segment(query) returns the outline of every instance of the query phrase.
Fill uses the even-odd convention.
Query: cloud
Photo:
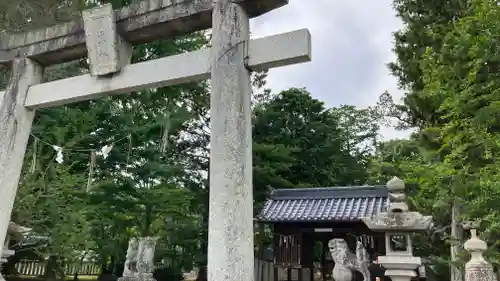
[[[304,28],[308,28],[312,36],[312,62],[270,70],[268,85],[275,93],[292,87],[306,87],[314,97],[324,101],[329,106],[338,106],[342,104],[349,104],[364,107],[375,104],[380,94],[387,90],[391,93],[396,101],[401,99],[402,93],[397,87],[397,80],[390,75],[386,65],[395,59],[392,49],[393,45],[392,33],[401,28],[402,24],[396,17],[393,9],[391,0],[352,0],[348,1],[322,0],[307,1],[291,0],[289,5],[264,15],[251,21],[252,37],[260,37]],[[383,130],[384,138],[406,137],[408,133],[397,132],[387,128]]]

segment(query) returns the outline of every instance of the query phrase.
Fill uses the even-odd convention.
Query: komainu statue
[[[154,256],[157,239],[156,237],[141,237],[139,245],[139,253],[137,257],[138,259],[138,269],[139,273],[150,274],[151,278],[154,270]]]
[[[332,275],[335,281],[352,281],[355,271],[360,272],[363,276],[364,281],[370,281],[371,279],[369,268],[370,262],[369,255],[361,242],[357,240],[356,254],[353,254],[349,249],[345,240],[340,238],[337,238],[330,240],[328,245],[333,260],[335,264]]]
[[[137,275],[137,260],[138,250],[139,244],[136,238],[132,238],[131,240],[130,238],[128,249],[127,249],[125,265],[124,266],[123,277],[136,277]]]
[[[122,277],[118,278],[118,281],[157,281],[153,278],[154,264],[154,256],[157,239],[156,237],[139,237],[139,239],[133,238],[129,241],[129,245],[126,256],[126,260],[123,275]]]

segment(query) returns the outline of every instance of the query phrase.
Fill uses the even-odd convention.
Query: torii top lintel
[[[207,29],[212,26],[212,18],[213,0],[145,0],[138,3],[115,10],[116,28],[119,35],[129,43],[133,45],[141,44]],[[8,64],[14,57],[28,57],[45,66],[62,63],[84,57],[87,53],[83,20],[80,18],[73,21],[23,33],[13,34],[5,34],[0,37],[0,64]],[[288,4],[288,0],[237,0],[236,2],[244,6],[250,17],[256,17],[272,10]]]

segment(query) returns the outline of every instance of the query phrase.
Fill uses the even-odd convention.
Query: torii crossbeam
[[[0,241],[4,241],[12,210],[34,115],[37,108],[51,107],[154,87],[167,86],[211,78],[210,206],[209,227],[208,276],[210,281],[254,281],[251,108],[250,104],[251,88],[250,71],[266,69],[309,61],[311,57],[311,39],[308,30],[301,30],[254,40],[249,40],[249,18],[257,16],[287,4],[288,0],[146,0],[139,3],[113,11],[110,5],[105,5],[83,12],[81,18],[75,21],[21,34],[0,35],[0,64],[12,66],[12,73],[7,89],[0,94]],[[130,65],[132,47],[136,45],[205,29],[212,27],[212,48]],[[77,76],[41,84],[44,67],[86,57],[90,60],[90,74]]]

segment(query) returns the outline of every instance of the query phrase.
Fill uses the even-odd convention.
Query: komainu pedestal
[[[118,279],[120,281],[157,281],[153,278],[154,264],[154,254],[157,241],[157,237],[140,237],[138,240],[135,238],[130,239],[128,248],[123,276]]]

